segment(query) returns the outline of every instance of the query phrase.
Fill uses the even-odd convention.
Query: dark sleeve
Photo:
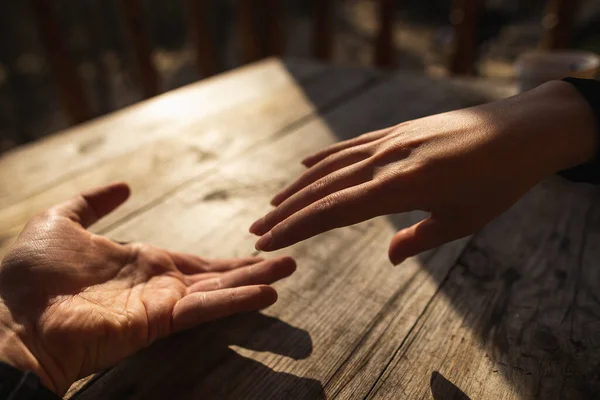
[[[598,144],[600,147],[600,81],[590,79],[566,78],[562,80],[569,83],[576,88],[592,109],[595,118],[596,126],[596,133],[599,137]],[[600,184],[600,149],[596,148],[593,159],[584,164],[559,172],[559,175],[571,181],[578,182],[584,182],[596,184]]]
[[[24,372],[13,367],[6,363],[0,362],[0,400],[15,400],[19,399],[36,400],[59,400],[62,399],[42,385],[38,376],[30,371]]]

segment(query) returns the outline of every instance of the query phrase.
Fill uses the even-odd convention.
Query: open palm
[[[142,244],[120,244],[84,230],[126,200],[130,192],[125,184],[114,184],[80,196],[51,209],[30,221],[2,263],[0,270],[0,294],[5,312],[0,313],[1,322],[13,329],[22,344],[39,365],[36,371],[44,383],[59,394],[64,393],[72,382],[111,365],[162,337],[226,315],[263,308],[275,302],[277,296],[274,289],[266,285],[289,275],[295,270],[295,261],[286,257],[266,261],[255,257],[231,260],[207,260],[193,255],[171,252]]]

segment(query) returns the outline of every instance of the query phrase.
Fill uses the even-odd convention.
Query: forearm
[[[593,158],[598,146],[594,114],[586,101],[571,84],[560,81],[552,81],[532,90],[502,101],[484,105],[481,109],[486,111],[491,123],[498,128],[494,131],[500,136],[499,144],[513,149],[505,154],[522,154],[521,166],[533,171],[540,179],[555,173],[584,163]]]

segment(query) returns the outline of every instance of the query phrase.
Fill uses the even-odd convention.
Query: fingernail
[[[397,266],[402,263],[406,260],[406,258],[402,258],[398,260],[393,260],[392,263],[394,267]]]
[[[259,239],[256,244],[255,247],[257,250],[261,250],[266,251],[270,250],[270,246],[272,241],[272,236],[271,232],[268,232]]]
[[[249,231],[250,233],[258,235],[260,230],[264,224],[264,218],[260,218],[260,219],[256,221],[250,226]]]
[[[271,199],[270,204],[274,206],[277,206],[280,202],[281,195],[282,194],[278,193]]]

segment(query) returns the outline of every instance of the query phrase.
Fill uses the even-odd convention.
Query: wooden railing
[[[61,28],[56,18],[54,0],[29,0],[41,40],[53,69],[63,107],[73,124],[91,118],[90,106],[67,50]],[[235,0],[239,49],[243,62],[252,62],[267,56],[284,54],[283,16],[281,0]],[[453,2],[450,20],[454,29],[453,41],[447,70],[453,74],[473,74],[476,56],[477,34],[484,0],[449,0]],[[135,54],[137,70],[135,74],[143,95],[148,98],[159,94],[161,85],[158,74],[152,62],[152,45],[150,41],[140,0],[119,0],[125,26]],[[200,76],[207,77],[219,72],[214,43],[208,28],[207,0],[185,0],[186,12],[197,55],[196,63]],[[334,27],[333,20],[336,3],[344,0],[308,0],[312,8],[312,51],[315,58],[326,61],[332,58],[334,41]],[[572,19],[577,6],[576,0],[548,0],[548,13],[544,18],[545,33],[541,45],[546,48],[560,48],[569,46]],[[394,14],[399,0],[371,0],[377,3],[379,26],[373,49],[374,64],[382,69],[395,67]]]

